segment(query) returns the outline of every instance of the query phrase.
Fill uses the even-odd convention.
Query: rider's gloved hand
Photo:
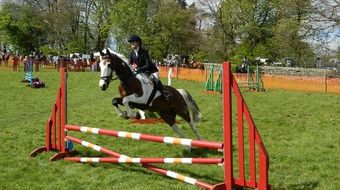
[[[137,69],[136,68],[133,72],[134,75],[136,75],[140,73],[141,73],[141,71]]]

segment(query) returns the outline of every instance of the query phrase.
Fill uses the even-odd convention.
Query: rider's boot
[[[167,102],[169,102],[170,98],[170,94],[164,92],[164,88],[160,80],[158,80],[157,83],[158,83],[157,86],[161,93],[162,98]]]

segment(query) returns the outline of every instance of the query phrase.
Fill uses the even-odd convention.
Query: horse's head
[[[123,56],[117,53],[116,53],[109,49],[107,49],[94,54],[96,56],[100,55],[100,64],[99,62],[100,70],[100,76],[99,87],[104,91],[108,88],[113,76],[112,77],[113,73],[123,82],[129,79],[133,74],[131,68],[127,62],[127,59]]]
[[[113,68],[112,70],[110,63],[111,62],[107,55],[100,51],[100,60],[99,64],[100,68],[100,77],[99,86],[104,92],[107,89],[112,79],[113,72]]]

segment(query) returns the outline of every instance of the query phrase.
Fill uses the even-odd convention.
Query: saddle
[[[146,105],[148,108],[150,104],[154,98],[158,90],[159,91],[160,91],[162,95],[163,96],[167,96],[167,97],[171,96],[171,93],[168,91],[164,90],[163,86],[160,80],[152,74],[148,74],[148,72],[146,75],[148,79],[152,82],[153,86],[153,88],[152,92],[149,97],[147,101]]]

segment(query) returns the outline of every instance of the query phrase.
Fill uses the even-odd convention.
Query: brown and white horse
[[[114,52],[109,49],[107,49],[100,53],[102,57],[100,64],[101,76],[99,83],[100,89],[105,90],[108,88],[114,73],[120,81],[121,83],[119,90],[121,97],[114,98],[112,102],[116,110],[120,116],[124,116],[130,118],[138,118],[138,113],[132,111],[132,108],[137,108],[143,110],[147,110],[159,113],[160,117],[183,139],[184,135],[181,129],[177,126],[175,121],[176,115],[180,116],[188,123],[198,139],[202,139],[199,131],[194,124],[202,117],[200,111],[196,103],[188,92],[182,89],[176,89],[170,86],[164,86],[164,90],[171,94],[169,101],[165,101],[161,96],[159,91],[156,92],[153,98],[149,99],[154,89],[154,84],[147,76],[141,73],[135,73],[124,56]],[[121,111],[118,105],[124,105],[126,108],[126,112]],[[150,102],[148,106],[146,103]],[[191,112],[191,116],[189,111],[189,109]]]

